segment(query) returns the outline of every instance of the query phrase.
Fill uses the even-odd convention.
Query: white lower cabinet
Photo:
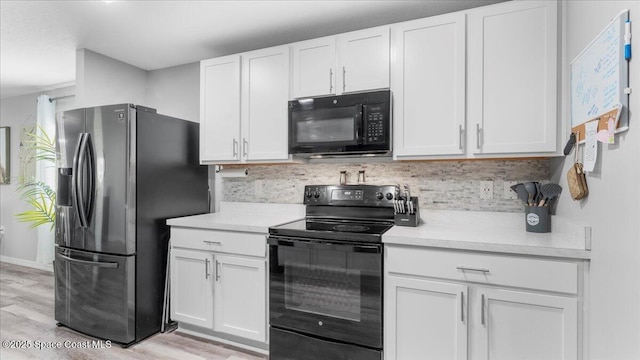
[[[209,335],[216,336],[227,334],[233,336],[232,341],[244,339],[262,343],[267,343],[267,304],[266,243],[265,234],[260,234],[173,227],[171,231],[171,318],[182,324],[195,325],[213,332]]]
[[[209,328],[213,326],[213,308],[211,304],[213,300],[213,284],[211,280],[211,267],[213,263],[213,255],[209,253],[178,249],[171,250],[171,316],[173,320],[186,322],[191,324]]]
[[[431,281],[406,277],[388,276],[385,280],[385,323],[384,347],[385,359],[466,359],[467,353],[467,332],[466,305],[468,290],[467,285]]]
[[[385,249],[385,329],[384,338],[385,360],[473,359],[490,360],[522,359],[571,360],[580,359],[581,315],[578,308],[583,294],[580,272],[584,269],[580,261],[547,259],[525,256],[517,256],[387,245]],[[549,276],[550,267],[558,276]],[[565,279],[573,279],[573,285]]]
[[[253,340],[264,342],[266,338],[266,290],[265,286],[266,278],[266,270],[265,261],[261,259],[254,259],[220,254],[215,257],[216,270],[213,302],[214,306],[214,316],[213,327],[214,331],[222,332]]]
[[[473,328],[474,346],[469,358],[476,359],[506,360],[511,359],[578,359],[578,325],[577,300],[573,297],[491,288],[477,287],[472,303],[477,309]]]

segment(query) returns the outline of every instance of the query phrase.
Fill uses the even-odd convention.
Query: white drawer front
[[[578,264],[574,262],[497,254],[476,253],[472,252],[408,247],[385,246],[386,253],[385,264],[387,272],[486,284],[517,287],[577,294],[578,290]]]
[[[172,247],[193,249],[251,256],[266,257],[266,234],[258,234],[213,230],[171,227],[171,241]]]

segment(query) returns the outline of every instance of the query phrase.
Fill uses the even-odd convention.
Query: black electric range
[[[397,186],[389,185],[326,185],[322,186],[305,186],[304,203],[306,207],[306,218],[271,227],[269,231],[270,235],[339,241],[381,243],[381,236],[394,225],[394,218],[393,201]]]
[[[305,186],[304,201],[307,216],[303,219],[271,227],[268,236],[269,254],[270,360],[322,360],[339,358],[357,360],[383,360],[383,264],[382,235],[393,226],[394,213],[393,200],[399,188],[392,185]]]

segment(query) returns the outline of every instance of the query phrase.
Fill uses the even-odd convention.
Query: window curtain
[[[49,137],[55,138],[55,101],[51,101],[51,97],[46,95],[42,95],[37,98],[37,123],[39,126],[36,131],[40,132],[40,129],[44,130]],[[55,232],[47,225],[36,227],[37,233],[37,249],[36,262],[46,264],[52,263],[54,256],[54,238]],[[56,173],[55,164],[44,161],[38,161],[36,165],[36,180],[44,182],[53,189],[56,189]]]

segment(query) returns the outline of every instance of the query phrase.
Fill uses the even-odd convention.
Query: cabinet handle
[[[461,308],[461,322],[464,323],[464,292],[461,291],[461,302],[460,300]]]
[[[329,78],[330,88],[329,93],[332,93],[333,91],[333,72],[332,68],[329,68]]]
[[[344,65],[342,68],[343,72],[342,70],[343,84],[343,92],[347,91],[346,90],[346,69]]]
[[[481,129],[480,130],[480,125],[478,122],[476,125],[476,139],[477,149],[480,150],[481,146],[480,139],[481,139],[480,135]]]
[[[481,296],[481,323],[484,327],[485,323],[485,296],[483,293]]]
[[[208,244],[217,245],[221,246],[222,245],[221,242],[217,241],[211,241],[203,240],[203,242]]]
[[[491,272],[490,271],[489,269],[479,268],[468,267],[462,266],[457,266],[456,269],[464,272],[465,271],[479,272],[487,274]]]
[[[216,281],[219,281],[220,277],[220,273],[219,262],[220,261],[216,260]]]
[[[246,157],[247,157],[247,149],[248,143],[246,139],[247,138],[243,138],[243,156]]]
[[[237,152],[238,147],[238,143],[236,139],[234,137],[233,142],[233,157],[236,158],[237,158],[238,154],[238,150]]]
[[[208,268],[209,260],[208,258],[206,259],[205,260],[205,279],[208,279],[209,277],[209,272]]]
[[[465,132],[462,127],[462,125],[459,125],[459,149],[461,150],[463,149],[464,137],[465,136],[463,136]]]

